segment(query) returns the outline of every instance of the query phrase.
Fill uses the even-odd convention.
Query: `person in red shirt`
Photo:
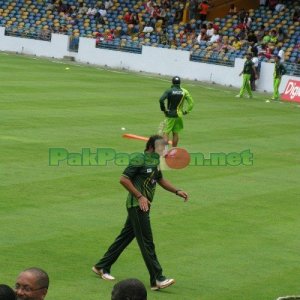
[[[208,2],[206,1],[202,1],[199,6],[199,13],[200,19],[202,22],[206,20],[209,8]]]
[[[126,23],[129,24],[130,24],[131,19],[132,15],[133,14],[129,11],[127,11],[124,16],[124,18],[123,18]]]

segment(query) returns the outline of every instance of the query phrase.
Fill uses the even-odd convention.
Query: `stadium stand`
[[[71,0],[67,2],[57,1],[46,2],[39,0],[24,0],[18,1],[0,0],[0,26],[5,26],[7,35],[46,40],[51,40],[51,32],[65,34],[70,36],[70,51],[78,51],[79,37],[95,38],[97,48],[102,48],[141,53],[143,45],[189,51],[191,60],[198,62],[212,63],[233,66],[235,58],[243,58],[246,52],[250,50],[247,38],[247,30],[253,30],[256,36],[261,35],[261,26],[264,25],[266,38],[271,30],[275,30],[276,37],[281,28],[281,36],[280,41],[266,41],[266,45],[257,49],[260,61],[269,61],[273,55],[278,55],[280,47],[285,52],[285,62],[289,74],[299,75],[300,53],[299,55],[300,40],[299,13],[297,18],[299,1],[285,0],[286,8],[278,11],[265,6],[249,10],[249,17],[242,16],[241,12],[233,15],[229,14],[222,18],[215,18],[212,22],[220,37],[220,41],[212,43],[205,41],[197,42],[197,37],[204,24],[198,18],[189,20],[189,7],[191,0],[186,2],[162,0],[155,3],[151,0],[144,2],[137,0],[106,0],[104,4],[93,0],[83,1]],[[241,45],[237,48],[233,45],[237,37]],[[136,18],[133,22],[130,17],[133,12]],[[102,11],[100,15],[99,10],[103,4]],[[245,31],[243,27],[249,27]],[[220,0],[215,0],[216,4]]]

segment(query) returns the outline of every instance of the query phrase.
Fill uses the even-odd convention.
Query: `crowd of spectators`
[[[256,19],[251,16],[249,12],[242,8],[243,9],[238,10],[235,5],[230,5],[228,13],[235,20],[237,20],[236,24],[232,24],[231,35],[223,34],[222,30],[217,23],[211,22],[202,22],[200,29],[195,41],[201,48],[207,51],[215,51],[221,54],[227,53],[229,51],[235,51],[244,50],[244,53],[251,52],[254,57],[258,58],[258,65],[262,61],[273,59],[276,55],[280,56],[281,62],[285,62],[285,50],[284,43],[288,37],[286,31],[282,28],[270,23],[268,27],[263,24],[258,28],[252,24],[256,24]],[[283,0],[271,0],[269,1],[260,1],[261,6],[264,6],[268,9],[277,13],[284,13],[287,9]],[[294,23],[299,21],[299,11],[297,8],[291,17]]]
[[[71,46],[78,47],[79,36],[94,37],[98,45],[108,42],[112,42],[117,39],[137,41],[138,48],[144,44],[153,46],[164,45],[169,48],[189,50],[193,52],[200,48],[209,51],[218,51],[222,53],[254,49],[259,58],[271,59],[274,54],[280,53],[284,61],[285,42],[287,38],[287,31],[274,25],[267,26],[261,22],[259,29],[253,11],[247,11],[243,8],[239,9],[233,4],[228,7],[228,15],[234,22],[230,29],[230,35],[219,22],[206,20],[210,10],[214,9],[211,1],[199,0],[151,0],[132,2],[132,6],[125,7],[121,10],[117,10],[119,4],[117,0],[106,0],[95,2],[76,1],[70,2],[59,0],[50,0],[46,5],[47,16],[53,20],[49,26],[44,26],[40,33],[40,39],[49,39],[50,32],[66,34],[71,36]],[[290,0],[260,0],[260,5],[265,6],[268,11],[277,14],[287,12],[286,3]],[[293,22],[299,22],[299,10],[296,6],[290,17]],[[113,15],[116,26],[111,26],[111,15]]]

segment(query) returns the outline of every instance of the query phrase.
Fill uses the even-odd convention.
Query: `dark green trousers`
[[[150,275],[150,282],[151,286],[156,285],[156,280],[163,280],[165,276],[162,276],[162,269],[158,261],[155,251],[155,246],[153,241],[153,237],[151,228],[149,212],[145,212],[141,211],[139,207],[128,208],[128,216],[123,228],[118,236],[99,262],[94,266],[97,268],[102,269],[107,272],[110,273],[111,266],[113,265],[123,251],[131,242],[135,238],[136,238],[144,260]]]

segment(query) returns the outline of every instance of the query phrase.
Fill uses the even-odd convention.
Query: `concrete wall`
[[[231,86],[239,88],[243,79],[237,75],[242,71],[244,59],[235,59],[235,67],[228,67],[211,64],[207,64],[189,61],[190,52],[177,50],[144,46],[142,50],[142,54],[138,54],[95,48],[95,39],[85,38],[80,38],[78,53],[68,52],[68,46],[69,40],[67,35],[53,34],[50,42],[31,39],[12,37],[4,35],[5,28],[0,27],[0,51],[9,51],[39,56],[52,57],[60,59],[66,56],[73,56],[75,60],[79,62],[111,67],[112,68],[122,68],[133,71],[141,71],[170,76],[178,75],[186,79],[217,83],[222,85]],[[261,72],[261,76],[257,83],[258,89],[263,91],[272,92],[273,88],[273,73],[274,65],[269,63],[262,63]],[[288,79],[296,79],[296,77],[284,76],[281,84],[280,91],[282,92]]]
[[[32,39],[20,38],[9,36],[5,36],[5,28],[0,26],[0,51],[7,51],[39,56],[52,57],[60,59],[71,54],[68,50],[69,37],[66,35],[52,34],[51,41],[44,41]]]

